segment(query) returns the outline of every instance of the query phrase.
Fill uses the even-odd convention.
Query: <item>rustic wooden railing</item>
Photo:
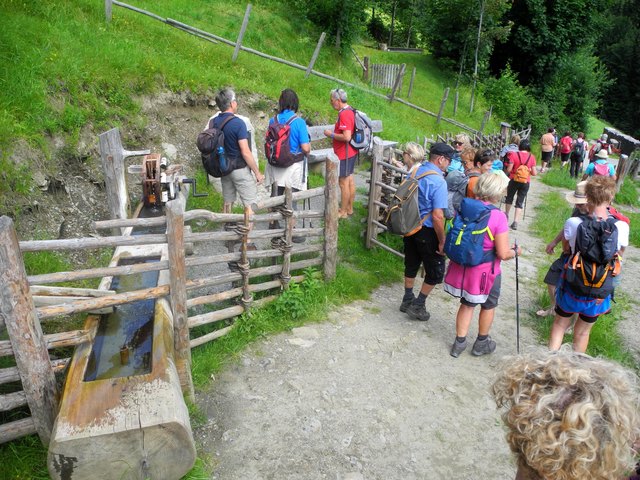
[[[116,306],[139,300],[169,297],[173,314],[175,360],[184,394],[192,394],[190,349],[227,334],[233,327],[233,323],[222,325],[221,321],[236,317],[276,298],[276,293],[253,300],[254,293],[287,289],[291,282],[301,282],[305,268],[321,265],[326,279],[332,279],[336,273],[338,213],[337,160],[333,155],[326,163],[326,186],[294,193],[286,188],[285,195],[268,199],[259,204],[256,214],[221,214],[204,210],[184,211],[185,200],[182,195],[166,204],[166,216],[151,218],[121,219],[95,222],[95,229],[117,231],[129,227],[167,226],[165,234],[122,235],[55,240],[18,241],[12,220],[7,217],[0,217],[0,332],[6,329],[8,340],[0,340],[0,357],[15,357],[15,366],[0,368],[0,412],[17,419],[0,424],[0,444],[36,432],[44,444],[48,444],[57,409],[58,391],[55,373],[64,369],[69,359],[51,359],[49,351],[62,347],[72,347],[94,339],[96,322],[85,322],[85,328],[60,333],[46,333],[49,319],[89,312],[104,312]],[[168,250],[168,257],[151,263],[78,269],[73,271],[27,275],[22,258],[24,252],[97,249],[108,247],[137,246],[157,250],[159,245]],[[164,270],[169,272],[169,283],[122,293],[112,291],[46,285],[97,278],[104,278]],[[237,270],[195,278],[194,267],[230,264]],[[315,197],[324,197],[324,207],[317,210],[294,210],[294,202]],[[201,251],[227,249],[226,253],[201,254],[185,258],[185,251],[190,243]],[[185,224],[197,220],[210,222],[212,229],[192,233]],[[297,220],[314,219],[324,224],[313,228],[296,228]],[[284,223],[283,229],[263,229],[260,224],[277,220]],[[190,331],[208,324],[214,328],[193,338]],[[229,284],[223,291],[202,293],[202,289]],[[263,247],[253,251],[247,248],[250,242],[263,243]],[[293,235],[307,239],[303,245],[293,243]],[[265,266],[256,264],[260,259],[270,259],[273,264]],[[230,306],[220,304],[238,298],[238,304]],[[263,276],[272,276],[270,280],[251,283]],[[206,305],[215,310],[203,312],[201,307]],[[216,230],[215,225],[226,225],[226,230]],[[25,419],[24,406],[31,412]],[[205,249],[196,247],[208,241]]]

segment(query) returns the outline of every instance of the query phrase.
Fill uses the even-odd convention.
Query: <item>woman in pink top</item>
[[[488,262],[473,266],[462,266],[450,260],[444,283],[444,290],[454,296],[460,298],[460,305],[456,318],[456,336],[450,351],[450,355],[457,358],[467,347],[466,338],[476,305],[480,305],[478,336],[472,348],[472,355],[477,356],[493,353],[497,344],[489,335],[500,293],[501,277],[500,261],[514,258],[517,252],[509,245],[507,217],[504,213],[495,207],[490,213],[488,224],[489,233],[484,236],[483,250],[487,252],[494,250],[496,257]],[[486,205],[500,201],[509,182],[501,172],[491,171],[480,176],[475,188],[476,199]],[[518,254],[522,253],[518,246]]]

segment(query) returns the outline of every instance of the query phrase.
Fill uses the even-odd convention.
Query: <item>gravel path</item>
[[[502,356],[516,354],[515,315],[515,261],[503,263],[503,291],[491,334],[499,346],[493,355],[477,358],[465,352],[457,360],[449,356],[458,302],[438,287],[426,302],[432,318],[426,323],[412,321],[397,309],[402,292],[401,285],[382,286],[368,299],[332,311],[324,323],[313,324],[265,339],[246,349],[239,362],[226,368],[211,384],[209,390],[198,393],[198,403],[210,420],[195,432],[201,451],[212,458],[215,479],[367,480],[454,479],[514,479],[515,466],[507,446],[499,416],[488,390]],[[540,252],[545,248],[530,235],[529,226],[535,205],[549,188],[535,179],[529,195],[527,217],[515,233],[525,252],[519,261],[521,328],[521,349],[535,348],[539,343],[529,326],[539,285],[535,284],[537,268],[546,268],[553,259]],[[629,346],[638,350],[640,339],[629,337]],[[473,322],[469,335],[471,339],[477,334],[477,322]],[[633,248],[626,257],[639,257]],[[637,272],[627,272],[627,280]]]

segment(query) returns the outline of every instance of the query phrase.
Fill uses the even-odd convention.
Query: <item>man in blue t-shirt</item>
[[[425,306],[426,298],[436,285],[442,283],[444,277],[445,265],[444,242],[445,244],[444,211],[448,207],[447,185],[443,175],[449,166],[455,150],[445,143],[435,143],[430,149],[429,160],[419,167],[416,178],[428,172],[433,172],[419,179],[419,193],[418,200],[421,219],[424,218],[422,228],[417,233],[403,238],[405,258],[404,285],[405,291],[399,311],[405,312],[414,320],[427,321],[430,315]],[[425,267],[425,277],[417,299],[414,295],[413,289],[418,270],[421,264]]]
[[[231,208],[238,195],[244,207],[249,209],[249,214],[253,213],[251,206],[257,202],[257,184],[261,184],[264,179],[253,156],[249,143],[249,136],[245,122],[236,116],[238,108],[235,92],[230,88],[224,88],[215,96],[215,101],[221,113],[213,119],[213,126],[217,127],[229,116],[234,116],[223,128],[225,139],[224,149],[227,160],[234,162],[234,170],[229,174],[221,178],[222,190],[224,202],[223,213],[231,213]]]

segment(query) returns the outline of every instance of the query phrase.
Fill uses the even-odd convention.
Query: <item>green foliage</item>
[[[352,0],[348,2],[344,2],[340,0],[291,0],[301,14],[305,15],[308,20],[321,28],[334,38],[337,46],[346,53],[353,42],[358,36],[365,21],[365,0]]]
[[[640,206],[640,202],[638,196],[637,184],[630,177],[626,177],[619,191],[616,195],[614,201],[616,204],[632,206],[635,207]]]
[[[564,188],[568,190],[574,190],[577,182],[574,178],[570,177],[568,169],[566,167],[563,169],[556,165],[541,176],[542,182],[550,186]]]
[[[16,480],[49,480],[50,478],[46,465],[47,454],[47,450],[42,444],[38,436],[34,435],[30,435],[16,440],[12,442],[0,445],[0,478]]]

